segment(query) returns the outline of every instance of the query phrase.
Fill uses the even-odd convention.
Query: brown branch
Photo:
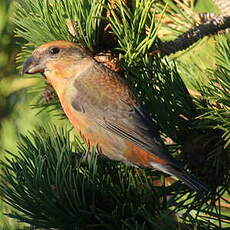
[[[218,16],[214,18],[213,18],[202,24],[194,27],[189,30],[183,34],[181,35],[176,39],[175,40],[161,43],[158,47],[153,47],[152,51],[151,49],[151,54],[158,52],[162,53],[164,55],[169,55],[174,53],[185,49],[189,47],[202,38],[208,35],[212,35],[215,34],[220,31],[223,30],[230,28],[230,16]]]

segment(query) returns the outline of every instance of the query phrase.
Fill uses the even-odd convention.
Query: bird
[[[34,74],[39,73],[45,77],[48,82],[55,90],[65,114],[74,127],[80,134],[89,148],[96,146],[100,149],[100,153],[108,157],[109,159],[119,161],[139,167],[155,169],[172,176],[175,176],[193,190],[199,193],[207,192],[207,187],[200,180],[183,169],[183,167],[169,152],[160,136],[158,125],[145,110],[141,104],[134,90],[130,87],[128,83],[118,72],[114,72],[101,63],[97,62],[93,56],[83,47],[75,43],[64,40],[58,40],[45,43],[35,49],[30,57],[23,63],[22,74]]]

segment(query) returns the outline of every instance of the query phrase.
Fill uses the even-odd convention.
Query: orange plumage
[[[67,41],[54,41],[45,44],[37,48],[24,64],[23,72],[28,74],[39,73],[43,74],[56,91],[64,111],[70,121],[83,137],[89,147],[98,145],[102,153],[111,159],[150,168],[155,168],[168,174],[176,176],[192,188],[198,191],[206,191],[206,187],[196,179],[186,173],[175,159],[169,154],[160,137],[155,124],[147,115],[139,103],[135,94],[131,89],[125,80],[120,77],[118,73],[112,71],[99,63],[82,48],[75,44]]]

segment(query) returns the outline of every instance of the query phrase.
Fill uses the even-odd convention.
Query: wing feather
[[[121,93],[117,95],[117,91],[111,92],[111,88],[108,89],[108,85],[106,84],[97,85],[89,83],[91,79],[89,75],[88,80],[85,76],[85,82],[76,80],[75,84],[77,95],[72,100],[73,108],[79,110],[105,129],[121,137],[126,139],[150,153],[152,153],[179,168],[180,166],[168,152],[161,139],[158,132],[158,128],[155,122],[150,119],[144,112],[129,88],[124,81],[117,76],[111,75],[109,79],[107,79],[109,74],[107,72],[104,80],[109,82],[111,87],[111,82],[115,81],[116,87],[121,87]],[[116,100],[114,100],[114,94],[116,94]],[[103,77],[101,72],[99,78]],[[98,76],[94,76],[95,79]],[[111,93],[108,93],[109,89]]]

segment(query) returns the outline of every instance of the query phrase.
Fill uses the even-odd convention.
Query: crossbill
[[[42,45],[34,50],[31,57],[26,60],[23,66],[23,73],[30,74],[40,73],[45,77],[55,90],[65,113],[72,124],[82,136],[89,147],[95,146],[99,146],[101,153],[111,159],[128,163],[134,165],[150,168],[154,168],[167,174],[175,176],[186,184],[191,188],[199,192],[203,192],[207,190],[205,186],[197,179],[187,173],[175,159],[170,155],[161,139],[156,125],[144,110],[140,104],[137,97],[126,81],[117,73],[109,69],[102,64],[98,62],[84,49],[74,43],[67,41],[54,41]]]

